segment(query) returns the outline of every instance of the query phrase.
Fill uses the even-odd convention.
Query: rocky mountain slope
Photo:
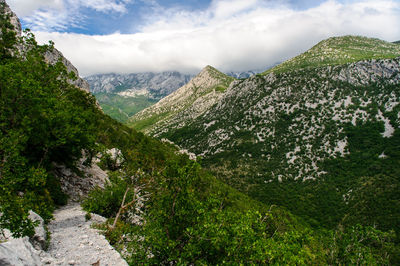
[[[351,207],[347,204],[349,198],[356,199],[359,195],[350,192],[359,189],[361,176],[392,175],[396,172],[391,165],[398,162],[400,115],[400,49],[398,45],[374,39],[352,36],[330,38],[321,42],[308,51],[262,74],[243,80],[234,81],[224,93],[212,104],[205,107],[199,116],[196,112],[186,113],[185,119],[152,124],[146,119],[159,114],[162,107],[146,109],[134,118],[133,126],[140,128],[141,121],[147,124],[143,131],[159,138],[167,138],[183,148],[203,157],[203,163],[218,176],[233,186],[264,202],[283,204],[298,214],[319,219],[331,219],[329,223],[337,223]],[[330,203],[338,209],[327,208]],[[324,218],[323,212],[330,213]],[[328,186],[332,191],[326,193]],[[389,228],[395,226],[393,221]],[[176,94],[183,93],[179,89]]]
[[[17,38],[9,19],[0,11],[0,177],[0,231],[8,234],[7,238],[0,238],[0,264],[10,265],[77,265],[125,265],[120,257],[91,226],[93,220],[105,223],[96,226],[130,265],[238,265],[245,264],[376,265],[399,264],[397,239],[393,231],[383,232],[371,226],[350,224],[333,229],[315,230],[306,222],[279,206],[260,203],[224,184],[172,145],[158,141],[127,127],[105,115],[97,107],[93,96],[71,84],[64,64],[49,65],[42,52],[52,49],[52,45],[37,45],[33,36],[28,34],[24,40]],[[205,107],[218,91],[221,96],[232,79],[209,67],[186,88],[186,92],[205,98]],[[392,176],[383,175],[371,180],[360,180],[367,185],[345,195],[349,205],[360,201],[353,195],[369,195],[373,193],[391,198],[399,195]],[[66,192],[73,199],[81,200],[82,196],[86,197],[82,206],[87,214],[78,205],[68,204]],[[188,117],[202,117],[203,108],[189,109]],[[392,159],[397,148],[385,150],[388,164],[395,166]],[[175,97],[193,105],[191,96],[177,93]],[[398,211],[384,218],[390,222],[398,217]],[[21,58],[18,48],[30,44]],[[371,204],[383,206],[376,196]],[[9,239],[9,232],[18,239]],[[106,220],[90,213],[101,214]],[[195,85],[209,88],[203,90]],[[66,206],[55,211],[56,207]],[[398,203],[392,200],[392,206]]]
[[[142,130],[145,132],[150,132],[154,135],[158,135],[169,128],[180,128],[184,126],[188,120],[193,119],[199,116],[218,101],[234,78],[233,78],[222,73],[210,66],[206,66],[200,73],[187,84],[168,96],[164,98],[156,104],[140,112],[131,118],[127,123],[134,127]]]
[[[148,137],[115,121],[98,109],[94,97],[85,91],[70,83],[70,74],[64,64],[49,65],[43,53],[52,49],[52,45],[37,45],[33,35],[28,34],[24,39],[17,38],[15,29],[4,14],[4,3],[0,4],[0,89],[0,236],[11,233],[14,238],[0,238],[0,265],[7,265],[125,265],[124,261],[91,226],[92,219],[105,223],[97,227],[130,265],[158,265],[187,264],[212,265],[253,263],[274,264],[302,262],[312,264],[327,262],[329,258],[324,255],[322,240],[310,235],[310,226],[280,207],[264,205],[222,183],[173,146]],[[218,72],[208,69],[199,80],[214,90],[224,90],[231,78],[221,79]],[[72,200],[85,198],[83,208],[87,213],[83,212],[79,206],[68,203],[67,192]],[[29,214],[37,213],[39,226]],[[109,219],[100,219],[90,213],[97,213]],[[39,238],[41,247],[31,246]],[[40,236],[36,231],[40,227]]]
[[[132,116],[142,110],[156,103],[176,90],[189,82],[195,76],[180,73],[176,71],[166,71],[168,72],[156,73],[149,72],[143,73],[119,74],[100,74],[89,76],[85,78],[89,83],[91,92],[95,95],[105,113],[117,120],[122,122],[126,122]],[[235,78],[247,78],[263,71],[248,71],[244,72],[230,72],[226,74]]]

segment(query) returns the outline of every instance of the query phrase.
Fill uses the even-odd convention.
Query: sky
[[[157,72],[175,70],[185,73],[195,74],[207,65],[211,65],[224,72],[235,71],[262,70],[302,53],[324,39],[335,36],[350,35],[359,35],[391,41],[400,40],[400,0],[6,0],[19,17],[24,28],[31,28],[39,43],[46,43],[50,40],[54,40],[56,46],[78,69],[82,76],[103,73],[118,73]]]

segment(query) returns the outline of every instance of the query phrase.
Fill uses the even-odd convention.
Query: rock
[[[25,238],[13,239],[7,242],[0,244],[0,265],[5,266],[31,266],[42,265],[40,258],[36,251],[30,242],[28,237],[23,237]]]
[[[77,164],[77,167],[82,174],[83,172],[83,176],[79,175],[70,169],[63,165],[54,164],[54,174],[60,179],[62,191],[68,195],[72,201],[78,201],[87,195],[90,191],[96,187],[104,188],[104,186],[108,181],[108,177],[107,173],[100,168],[96,163],[96,159],[93,159],[90,165],[83,164],[85,163],[87,157],[83,153],[82,157]]]
[[[83,79],[79,77],[79,75],[78,71],[69,60],[65,58],[61,52],[54,48],[54,49],[48,51],[44,54],[45,60],[48,64],[52,65],[56,64],[59,60],[66,66],[68,72],[72,72],[76,75],[77,79],[78,80],[70,80],[69,82],[79,88],[87,92],[89,92],[89,87],[90,89],[88,82]]]
[[[44,250],[46,245],[46,238],[47,240],[46,232],[44,226],[44,221],[39,215],[32,211],[30,211],[29,214],[29,218],[34,222],[39,222],[39,223],[35,228],[35,233],[30,239],[30,241],[36,250]]]
[[[124,161],[123,155],[121,151],[122,150],[120,150],[116,148],[113,148],[107,151],[107,152],[111,157],[109,158],[113,161],[114,167],[115,168],[119,168],[122,164]]]
[[[5,14],[10,16],[10,21],[13,26],[14,26],[15,31],[19,37],[20,35],[21,37],[22,27],[21,29],[21,24],[19,19],[16,15],[10,8],[6,2],[5,0],[0,0],[0,4],[5,4],[5,8],[4,12]],[[1,37],[1,32],[0,35]]]

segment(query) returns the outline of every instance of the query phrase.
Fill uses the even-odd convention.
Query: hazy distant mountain
[[[345,219],[351,219],[352,215],[362,215],[359,208],[354,211],[351,204],[370,205],[368,196],[359,194],[366,176],[371,178],[375,191],[386,191],[381,185],[392,177],[394,172],[400,171],[400,89],[400,48],[397,44],[361,37],[346,36],[328,39],[321,42],[308,51],[263,73],[244,80],[226,80],[225,88],[218,95],[216,90],[211,90],[214,100],[210,102],[207,94],[197,93],[212,87],[208,80],[218,83],[214,78],[202,78],[200,82],[193,82],[192,88],[183,87],[155,105],[135,115],[130,121],[134,127],[158,138],[167,138],[187,150],[203,157],[202,163],[227,183],[262,201],[284,205],[300,215],[312,217],[313,213],[332,212],[319,219],[331,219],[323,222],[337,222],[344,217],[347,211],[352,214]],[[385,210],[369,206],[380,217],[393,215],[398,209]],[[385,219],[368,217],[371,226],[375,222],[384,228]],[[185,109],[173,109],[182,104],[179,99],[193,95],[190,101],[183,101]],[[400,181],[390,181],[393,188],[399,189]],[[322,211],[323,206],[330,204],[335,207]],[[198,77],[204,74],[204,69]]]
[[[124,122],[131,116],[156,102],[174,91],[188,82],[193,76],[187,75],[174,71],[169,72],[155,73],[149,72],[145,73],[119,74],[100,74],[89,76],[85,78],[90,85],[90,90],[96,97],[103,109],[105,113],[118,120]]]
[[[155,73],[150,72],[142,73],[120,74],[111,73],[109,74],[100,74],[89,76],[85,78],[90,85],[90,90],[96,97],[105,112],[112,117],[122,122],[126,122],[128,118],[147,107],[151,106],[161,99],[165,97],[189,82],[193,75],[183,74],[176,71],[167,71],[169,72]],[[265,71],[266,70],[257,70],[241,72],[230,72],[226,74],[230,76],[239,79],[247,78],[258,73]]]
[[[153,99],[158,100],[164,97],[174,91],[188,82],[192,77],[191,75],[187,75],[174,71],[168,71],[170,72],[154,73],[149,72],[143,73],[121,74],[99,74],[86,77],[85,79],[89,82],[90,86],[91,92],[95,94],[102,93],[114,93],[122,96],[133,97],[137,95],[148,95],[148,97]]]

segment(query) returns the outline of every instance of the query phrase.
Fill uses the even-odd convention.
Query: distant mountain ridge
[[[109,74],[100,74],[89,76],[85,78],[90,85],[91,91],[93,94],[104,93],[124,93],[128,98],[131,94],[133,97],[136,93],[143,94],[147,94],[150,98],[158,100],[174,91],[188,82],[193,76],[191,75],[183,74],[176,71],[166,71],[168,72],[156,73],[148,72],[142,73],[120,74],[111,73]]]
[[[159,73],[151,72],[124,74],[119,74],[113,73],[92,75],[85,78],[88,82],[90,86],[90,90],[96,97],[103,109],[105,113],[121,122],[126,122],[132,116],[138,112],[154,104],[161,99],[167,96],[190,81],[195,75],[185,74],[175,71],[167,71]],[[229,72],[227,75],[237,78],[247,78],[263,71],[247,71],[243,72]]]

